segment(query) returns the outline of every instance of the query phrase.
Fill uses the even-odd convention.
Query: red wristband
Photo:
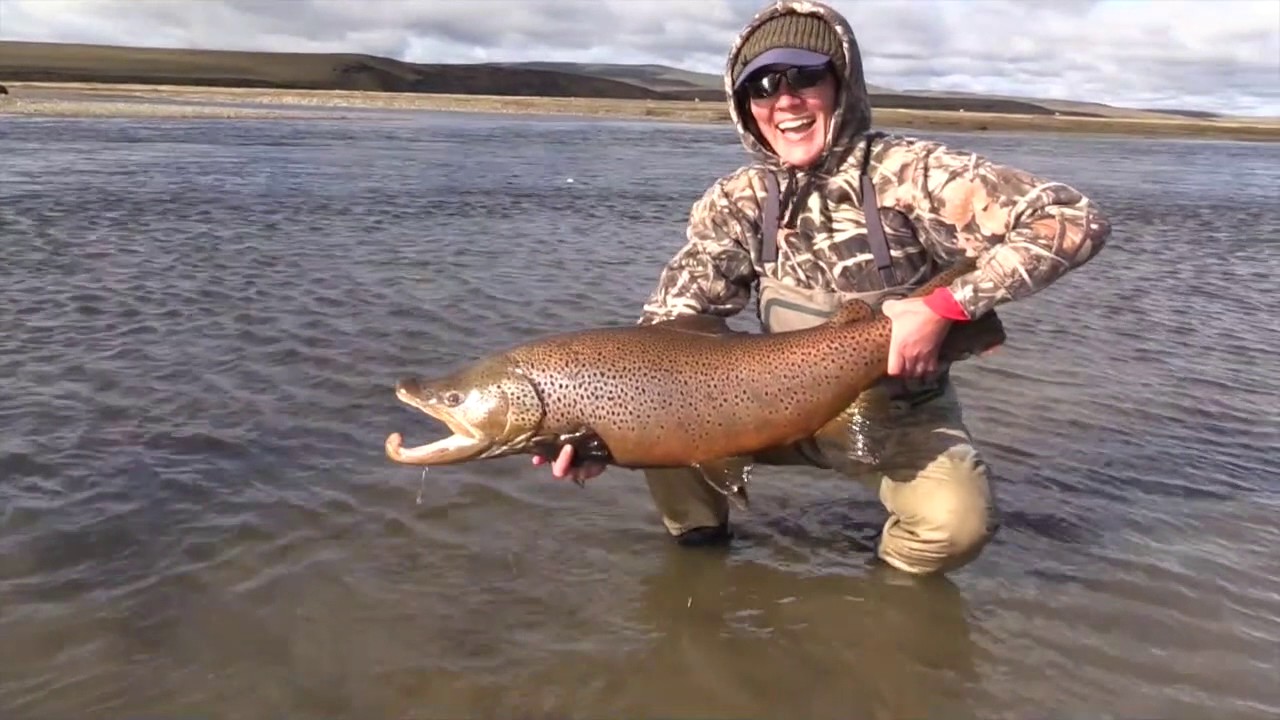
[[[924,298],[924,305],[941,317],[955,321],[966,321],[970,319],[967,313],[947,288],[938,288]]]

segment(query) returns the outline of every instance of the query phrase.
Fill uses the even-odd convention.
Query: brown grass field
[[[175,85],[51,82],[8,82],[9,96],[0,95],[0,114],[75,117],[111,117],[230,118],[275,117],[286,118],[350,116],[349,109],[371,109],[555,115],[660,120],[694,123],[724,123],[729,117],[723,103],[711,101],[554,97],[536,97],[343,90],[316,90]],[[1269,142],[1280,141],[1280,120],[1238,118],[1136,117],[1092,117],[886,108],[874,111],[876,127],[907,130],[988,131],[1021,131],[1244,140]]]

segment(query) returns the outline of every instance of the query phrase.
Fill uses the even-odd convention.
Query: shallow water
[[[910,582],[869,568],[882,511],[872,494],[816,472],[759,468],[750,513],[737,516],[738,539],[726,553],[679,550],[666,539],[639,474],[615,469],[580,490],[517,458],[422,473],[384,460],[381,441],[394,429],[419,443],[438,429],[394,400],[390,386],[400,374],[442,367],[545,332],[632,320],[664,261],[680,244],[688,206],[714,178],[744,160],[726,129],[640,123],[413,113],[339,122],[4,119],[0,125],[0,420],[0,714],[6,718],[172,716],[260,717],[697,716],[1020,718],[1072,711],[1093,717],[1250,718],[1280,713],[1280,484],[1273,464],[1280,441],[1280,332],[1273,274],[1280,265],[1280,216],[1271,208],[1280,176],[1280,145],[989,134],[936,136],[1075,184],[1104,204],[1116,230],[1100,258],[1039,296],[1001,311],[1012,339],[1000,353],[956,370],[969,423],[994,469],[1005,525],[983,557],[946,581]]]

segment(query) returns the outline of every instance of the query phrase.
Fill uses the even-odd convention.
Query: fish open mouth
[[[409,381],[403,381],[397,385],[396,396],[403,402],[418,409],[445,424],[452,434],[446,437],[424,445],[405,447],[400,433],[393,432],[387,438],[384,444],[387,457],[395,462],[418,465],[435,465],[459,462],[474,458],[485,450],[489,444],[482,439],[477,431],[440,404],[423,400],[416,390],[417,385]]]

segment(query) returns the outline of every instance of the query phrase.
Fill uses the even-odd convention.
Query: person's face
[[[836,80],[828,65],[811,68],[766,67],[755,71],[743,86],[754,119],[762,137],[784,163],[801,168],[809,167],[821,157],[835,110]]]

